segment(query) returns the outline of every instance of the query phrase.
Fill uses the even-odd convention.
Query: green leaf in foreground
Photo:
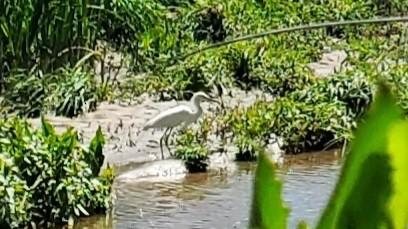
[[[384,185],[388,185],[387,180],[387,170],[381,170],[389,166],[386,164],[379,164],[377,157],[386,158],[387,146],[387,134],[392,124],[398,121],[402,118],[403,113],[396,104],[396,101],[386,84],[380,83],[374,102],[364,122],[358,128],[355,139],[351,145],[351,149],[348,155],[338,182],[332,195],[330,201],[322,215],[317,227],[323,229],[338,228],[355,223],[355,218],[360,226],[367,222],[367,229],[371,225],[369,221],[374,220],[365,218],[368,215],[377,215],[376,210],[376,206],[382,206],[383,202],[382,198],[386,198],[391,187],[380,187],[376,184],[381,181]],[[368,200],[361,202],[359,206],[353,205],[352,201],[356,201],[354,196],[358,196],[363,197],[368,192],[372,195],[384,195],[373,201]],[[371,167],[371,173],[377,174],[381,174],[381,179],[361,183],[365,179],[361,177],[360,173],[364,174],[368,173],[364,166]],[[353,222],[345,222],[353,219]],[[378,164],[379,168],[373,166]],[[359,211],[353,209],[357,207]],[[351,216],[347,214],[356,214]],[[359,228],[354,226],[351,228]]]
[[[249,228],[276,229],[286,228],[286,224],[289,211],[284,205],[281,197],[282,183],[275,176],[274,166],[270,160],[266,156],[264,151],[260,151],[254,181],[254,187],[252,200],[251,215],[250,217]]]
[[[92,155],[90,160],[89,163],[91,163],[91,169],[95,177],[99,174],[101,166],[102,166],[104,161],[103,148],[105,144],[105,139],[101,130],[101,127],[99,126],[93,139],[91,140],[89,148]]]
[[[341,210],[337,228],[365,228],[369,229],[378,228],[393,228],[391,225],[391,220],[387,206],[392,190],[392,185],[391,181],[392,169],[390,164],[388,155],[383,153],[379,154],[372,154],[363,162],[357,181],[354,186],[345,202],[344,206]]]
[[[390,211],[392,216],[393,224],[394,228],[408,228],[408,159],[408,124],[405,120],[394,124],[389,132],[388,137],[389,141],[388,148],[388,152],[390,156],[394,171],[393,174],[394,193],[390,202]]]

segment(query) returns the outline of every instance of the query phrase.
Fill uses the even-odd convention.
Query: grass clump
[[[14,72],[4,80],[5,89],[0,102],[3,112],[14,113],[22,117],[35,118],[39,117],[41,113],[53,110],[55,115],[59,115],[67,117],[75,117],[89,111],[95,110],[99,100],[97,92],[98,90],[94,75],[88,73],[79,69],[61,68],[56,71],[44,74],[40,71],[33,72],[27,71],[22,69]]]
[[[129,55],[134,69],[141,69],[137,65],[146,65],[152,56],[151,47],[163,53],[168,45],[160,39],[164,37],[152,35],[155,29],[161,34],[165,33],[161,21],[165,21],[166,15],[165,7],[156,1],[101,1],[95,0],[83,2],[57,1],[46,2],[33,0],[15,1],[3,1],[0,5],[0,12],[7,20],[0,21],[0,88],[1,100],[7,103],[1,107],[8,107],[1,112],[15,113],[25,117],[38,117],[40,113],[50,111],[58,115],[73,117],[87,111],[96,109],[96,100],[104,100],[106,96],[97,95],[103,89],[96,89],[102,87],[96,83],[94,71],[100,63],[102,73],[108,68],[101,57],[105,55],[106,47],[121,53],[124,60]],[[44,101],[51,100],[46,97],[53,97],[51,106],[44,105]],[[82,109],[86,102],[88,108]],[[142,50],[149,50],[148,54]]]

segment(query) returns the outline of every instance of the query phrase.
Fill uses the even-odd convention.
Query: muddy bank
[[[177,101],[159,102],[153,102],[148,96],[144,95],[135,101],[131,101],[125,105],[119,102],[111,104],[104,102],[99,105],[97,111],[85,114],[79,117],[73,119],[48,115],[46,117],[55,127],[58,132],[62,132],[69,126],[74,127],[83,137],[85,145],[89,141],[100,125],[107,141],[104,151],[106,159],[106,163],[116,166],[122,166],[130,164],[138,164],[160,160],[161,156],[158,141],[162,135],[163,131],[157,130],[141,131],[141,129],[148,120],[160,112],[184,102]],[[316,63],[311,63],[310,67],[315,70],[315,74],[321,77],[326,77],[333,74],[334,70],[339,68],[346,58],[344,52],[335,51],[331,53],[323,55],[322,60]],[[234,107],[238,105],[248,107],[261,97],[267,100],[273,99],[262,91],[256,90],[247,93],[238,89],[232,89],[231,96],[223,96],[222,100],[230,107]],[[218,154],[211,156],[210,167],[229,167],[234,157],[235,148],[231,145],[229,154],[225,157],[219,157]],[[214,111],[217,105],[204,102],[202,105],[204,110],[204,115]],[[271,152],[275,152],[273,159],[280,161],[282,155],[276,153],[276,150],[270,149]],[[40,119],[28,119],[33,125],[38,127],[40,123]],[[165,156],[167,159],[170,155],[165,150]],[[216,141],[213,147],[216,147]]]
[[[105,149],[106,162],[112,165],[119,166],[128,164],[141,163],[161,159],[160,149],[158,142],[164,131],[160,130],[155,130],[141,131],[141,129],[148,120],[160,112],[184,102],[177,101],[159,102],[154,102],[146,96],[140,104],[123,105],[119,103],[109,104],[105,102],[99,105],[97,111],[84,114],[84,115],[73,119],[48,115],[46,117],[55,127],[58,132],[62,132],[69,126],[74,127],[83,137],[85,145],[92,138],[99,125],[100,125],[107,141]],[[231,97],[224,96],[223,99],[229,106],[235,106],[240,104],[246,107],[253,103],[262,95],[262,91],[254,91],[247,93],[238,90],[234,90]],[[214,111],[216,105],[204,102],[202,105],[205,115]],[[34,126],[39,127],[40,119],[28,119]],[[165,151],[165,157],[169,157],[168,151]]]

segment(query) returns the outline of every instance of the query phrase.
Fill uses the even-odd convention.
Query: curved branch
[[[271,30],[256,34],[251,35],[247,35],[226,41],[221,42],[209,45],[202,48],[199,48],[176,59],[175,61],[185,60],[189,57],[201,52],[211,49],[231,44],[246,40],[255,39],[267,36],[297,31],[300,30],[309,30],[316,29],[333,26],[351,25],[370,24],[375,24],[391,22],[408,22],[408,17],[389,17],[387,18],[372,19],[356,20],[340,21],[334,22],[327,22],[314,24],[304,25],[297,26],[293,27],[278,29]],[[172,61],[166,66],[172,65],[173,61]]]

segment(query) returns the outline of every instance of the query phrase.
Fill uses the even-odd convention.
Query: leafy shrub
[[[299,101],[289,97],[287,98],[280,98],[272,103],[260,102],[256,103],[245,110],[237,110],[230,115],[228,119],[235,137],[235,142],[240,150],[238,158],[253,158],[259,151],[260,142],[266,142],[269,138],[270,134],[274,133],[283,138],[283,142],[282,149],[289,153],[296,153],[319,150],[323,149],[330,146],[336,146],[342,141],[351,138],[350,132],[355,124],[353,115],[348,114],[346,106],[343,102],[337,101],[328,102],[324,100],[316,101]],[[326,95],[321,94],[322,98]]]
[[[389,66],[389,70],[384,72],[383,74],[385,77],[392,90],[396,95],[398,99],[398,103],[405,112],[406,113],[408,113],[408,92],[406,89],[408,86],[408,64],[393,64]]]
[[[399,1],[381,0],[373,0],[372,3],[378,10],[379,14],[384,17],[389,16],[395,16],[400,15],[405,13],[408,8],[408,3],[407,3],[403,1]]]
[[[240,88],[247,91],[251,89],[260,87],[262,80],[262,76],[254,74],[254,67],[258,61],[262,61],[260,57],[262,48],[262,43],[251,42],[248,44],[235,44],[230,47],[224,57],[228,64],[228,67],[232,73],[232,76],[234,80],[234,84]]]
[[[359,1],[355,2],[343,1],[330,2],[312,1],[308,2],[286,1],[269,2],[265,1],[240,2],[236,1],[225,2],[219,1],[202,1],[178,7],[175,12],[169,13],[164,10],[157,10],[161,16],[157,20],[156,27],[146,27],[145,33],[141,34],[137,40],[140,49],[137,60],[144,66],[148,66],[144,70],[154,75],[152,81],[134,82],[129,85],[125,85],[127,91],[121,95],[131,93],[131,86],[136,91],[145,91],[162,99],[169,99],[162,94],[169,94],[171,98],[186,98],[190,96],[189,92],[184,96],[182,90],[194,90],[199,87],[207,90],[213,83],[217,84],[230,85],[231,81],[246,91],[257,86],[276,95],[283,96],[290,92],[302,89],[310,83],[314,83],[314,78],[310,70],[306,69],[306,64],[319,60],[322,52],[332,46],[347,50],[350,46],[349,42],[356,44],[366,42],[374,37],[382,37],[384,42],[389,40],[390,34],[400,34],[403,27],[393,25],[389,26],[367,25],[336,27],[307,31],[299,31],[288,34],[283,34],[262,39],[242,42],[199,53],[189,57],[181,62],[176,62],[181,55],[208,43],[222,40],[228,37],[235,37],[252,34],[266,30],[316,22],[368,18],[373,18],[380,13],[373,2]],[[342,37],[341,43],[326,36]],[[383,51],[390,49],[376,42],[376,48],[381,47]],[[162,63],[172,63],[170,68],[161,67]],[[209,77],[201,75],[214,75],[214,81],[208,81]],[[369,52],[375,57],[378,50],[374,49]],[[363,60],[366,53],[354,59]],[[359,52],[368,51],[361,48]],[[205,61],[201,58],[211,59]],[[202,82],[211,82],[207,84]]]
[[[258,102],[245,110],[239,109],[234,111],[227,119],[235,138],[235,143],[239,149],[236,159],[251,160],[259,153],[259,143],[268,140],[271,133],[275,133],[283,138],[284,144],[282,148],[289,153],[297,153],[324,149],[339,145],[342,141],[352,139],[351,131],[355,126],[357,120],[365,111],[371,102],[374,88],[368,76],[356,70],[352,75],[349,71],[338,73],[329,78],[319,79],[315,78],[308,73],[302,72],[300,67],[293,70],[303,74],[295,77],[280,77],[281,84],[275,88],[280,91],[280,95],[285,97],[277,98],[273,103]]]
[[[238,147],[238,151],[235,155],[235,160],[238,161],[251,161],[255,160],[258,156],[260,150],[263,149],[264,145],[260,145],[260,141],[261,142],[260,138],[252,138],[247,135],[248,134],[242,134],[244,135],[239,135],[235,138],[235,142]]]
[[[339,143],[343,140],[352,138],[350,132],[355,124],[353,116],[347,114],[346,107],[343,103],[335,101],[331,102],[309,103],[300,102],[289,99],[279,99],[273,105],[273,112],[271,115],[273,118],[271,128],[277,135],[283,137],[284,141],[283,149],[290,153],[297,153],[309,151],[321,150],[325,148],[327,143]]]
[[[346,106],[350,113],[357,116],[361,116],[369,106],[373,98],[373,85],[368,78],[360,72],[355,72],[355,75],[349,72],[346,73],[335,75],[327,80],[323,80],[320,82],[324,85],[318,86],[327,90],[328,98],[335,99],[339,101],[344,102]]]
[[[145,81],[137,80],[136,81],[132,80],[137,86],[136,96],[146,92],[154,96],[161,101],[164,101],[172,99],[176,99],[181,100],[190,98],[194,92],[199,91],[208,92],[210,89],[208,73],[203,70],[205,66],[200,65],[200,63],[204,63],[204,59],[201,59],[203,62],[191,63],[187,63],[182,67],[178,66],[170,71],[167,71],[157,76],[153,75],[149,75]]]
[[[4,86],[5,86],[4,92],[0,95],[3,99],[0,104],[0,107],[2,107],[2,112],[7,113],[15,113],[20,116],[25,116],[31,118],[39,117],[43,109],[44,102],[48,92],[44,86],[47,82],[44,78],[40,72],[30,72],[26,70],[15,70],[10,76],[5,78]]]
[[[329,147],[337,146],[342,140],[348,140],[352,138],[351,132],[371,103],[375,89],[372,78],[375,72],[369,69],[357,68],[350,70],[339,72],[328,78],[318,79],[312,77],[307,81],[302,81],[302,77],[293,77],[294,81],[293,86],[285,88],[282,83],[281,89],[285,97],[279,98],[271,104],[259,102],[245,110],[239,109],[234,111],[227,119],[235,136],[235,143],[240,150],[237,156],[242,159],[247,160],[258,154],[258,150],[255,146],[259,146],[259,142],[263,142],[268,139],[270,133],[275,133],[284,139],[283,149],[290,153],[295,153],[325,149]],[[398,96],[398,102],[402,108],[406,109],[407,98],[404,87],[408,78],[405,73],[407,64],[389,65],[389,70],[381,73],[388,81],[392,89]]]
[[[190,4],[194,4],[195,2],[195,0],[158,0],[161,4],[167,7],[187,7],[189,3]]]
[[[55,111],[55,115],[61,115],[67,117],[74,117],[83,113],[96,110],[98,98],[97,97],[97,88],[95,78],[95,76],[85,72],[78,68],[76,69],[59,69],[59,72],[54,73],[51,77],[50,82],[47,86],[50,93],[47,97],[47,104],[50,108],[49,109]]]
[[[102,150],[105,141],[99,127],[88,149],[79,144],[77,134],[71,127],[59,136],[46,120],[42,119],[42,130],[35,130],[25,121],[14,118],[0,120],[0,147],[1,157],[0,192],[1,222],[3,226],[16,228],[34,223],[39,224],[56,224],[65,223],[71,218],[102,212],[110,206],[111,202],[110,196],[113,179],[112,172],[109,168],[99,175],[104,158]]]
[[[284,138],[283,149],[290,153],[297,153],[307,151],[321,150],[330,147],[337,146],[342,140],[348,140],[352,138],[351,132],[359,119],[372,102],[375,88],[370,77],[371,72],[364,73],[359,70],[339,72],[332,77],[311,81],[307,84],[302,82],[293,84],[295,89],[289,90],[284,98],[279,98],[273,103],[258,102],[246,110],[239,109],[234,111],[227,119],[235,136],[235,142],[240,150],[236,158],[247,160],[252,160],[260,151],[255,147],[268,138],[270,133],[275,133]],[[400,65],[383,73],[386,77],[399,98],[399,103],[403,108],[407,100],[403,89],[407,78],[405,74],[407,65]]]
[[[202,121],[199,121],[199,129],[193,130],[190,126],[180,130],[180,134],[176,140],[177,146],[175,154],[176,158],[182,159],[183,160],[188,171],[192,173],[197,172],[204,172],[207,170],[209,157],[209,152],[207,143],[208,139],[208,135],[212,129],[212,124],[215,117],[204,117]]]
[[[316,83],[316,78],[312,74],[310,70],[305,66],[300,65],[292,61],[288,61],[285,63],[281,63],[281,66],[277,66],[269,70],[262,70],[263,74],[264,87],[273,95],[280,97],[284,97],[293,92],[305,89],[309,85]]]
[[[117,1],[104,1],[105,10],[102,10],[101,29],[100,39],[106,41],[116,49],[130,56],[129,61],[129,65],[134,72],[150,72],[155,63],[154,59],[161,57],[171,57],[175,54],[171,53],[178,47],[178,19],[170,16],[168,10],[158,1],[153,0],[143,1],[138,0],[132,1],[121,0]]]
[[[311,104],[315,103],[317,104],[323,101],[329,102],[336,101],[342,102],[346,106],[347,112],[345,113],[352,116],[359,117],[363,114],[370,104],[372,100],[374,90],[374,86],[371,82],[368,76],[361,72],[353,70],[353,72],[349,71],[337,73],[328,78],[320,79],[313,84],[308,85],[304,89],[292,92],[288,96],[297,101],[303,101]]]
[[[32,198],[32,194],[29,191],[26,181],[22,179],[19,175],[19,168],[15,166],[13,160],[4,154],[0,154],[0,202],[2,207],[0,215],[0,225],[4,226],[6,225],[11,228],[18,228],[21,221],[22,222],[30,222],[32,215],[26,211],[34,207],[32,203],[26,200]]]
[[[240,35],[248,34],[268,30],[272,28],[279,28],[292,26],[302,24],[308,24],[313,22],[334,21],[353,19],[372,18],[377,12],[374,7],[365,1],[329,1],[325,2],[319,1],[310,1],[306,2],[296,1],[252,1],[250,2],[223,2],[225,9],[227,21],[233,30],[235,34]],[[346,30],[352,29],[354,33],[359,31],[348,27]]]
[[[154,26],[158,21],[164,19],[164,7],[156,1],[128,1],[121,0],[112,2],[105,1],[105,8],[103,17],[101,21],[102,32],[100,37],[112,44],[117,49],[123,49],[123,51],[135,51],[139,47],[134,47],[135,43],[135,37],[137,40],[139,33],[144,33],[149,30],[154,28]]]
[[[194,15],[194,20],[191,26],[192,26],[193,36],[195,40],[199,42],[202,41],[207,41],[213,43],[222,41],[226,38],[227,34],[227,29],[225,23],[225,17],[223,14],[223,10],[222,6],[220,7],[215,6],[215,7],[203,9],[198,12]]]
[[[199,140],[198,134],[194,132],[190,129],[187,129],[177,140],[178,145],[175,152],[176,158],[183,160],[187,169],[190,173],[201,172],[206,172],[208,165],[208,150],[201,140]]]
[[[208,92],[214,89],[214,84],[226,86],[232,86],[231,77],[232,73],[229,64],[223,56],[226,55],[227,49],[222,49],[211,52],[207,52],[194,56],[188,61],[181,62],[176,65],[169,68],[165,71],[149,74],[144,78],[128,79],[126,83],[120,85],[119,92],[120,96],[130,97],[137,96],[143,93],[147,93],[162,101],[172,99],[189,99],[195,91],[201,91]]]

